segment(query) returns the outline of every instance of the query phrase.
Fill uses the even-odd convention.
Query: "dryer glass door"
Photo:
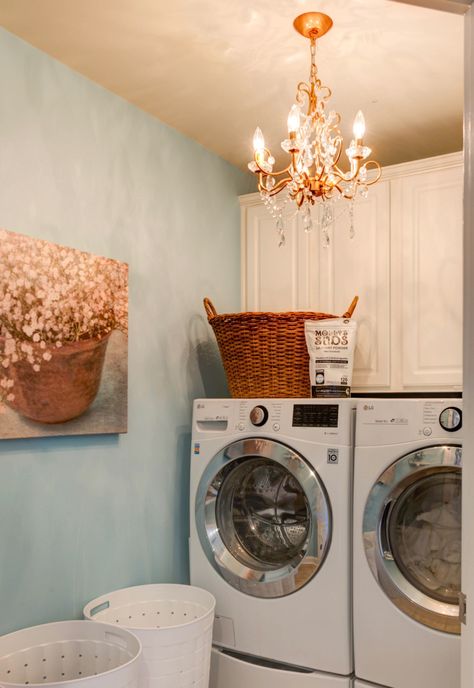
[[[386,527],[393,556],[405,578],[426,595],[447,604],[457,605],[461,579],[461,475],[456,470],[428,475],[407,488],[399,497],[390,512]]]
[[[279,597],[292,593],[310,580],[321,566],[328,550],[330,538],[330,507],[326,492],[316,473],[302,456],[283,444],[259,438],[234,442],[214,457],[200,483],[196,505],[196,522],[202,546],[209,560],[220,575],[236,588],[248,594],[261,597]]]
[[[432,628],[452,633],[459,633],[458,607],[461,573],[461,447],[443,446],[427,448],[407,455],[394,462],[380,477],[370,493],[364,516],[364,542],[368,561],[374,575],[384,591],[399,608],[416,620]]]

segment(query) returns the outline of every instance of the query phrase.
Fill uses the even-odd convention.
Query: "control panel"
[[[319,427],[338,428],[338,416],[339,406],[336,404],[295,404],[293,407],[293,416],[292,423],[293,427]]]
[[[265,433],[288,433],[293,434],[298,428],[305,428],[313,432],[303,434],[304,436],[319,439],[338,436],[342,425],[350,422],[349,417],[352,413],[349,407],[339,401],[304,400],[280,399],[246,399],[236,401],[237,414],[231,426],[238,432],[252,432],[252,430],[260,430]]]
[[[198,399],[194,401],[193,420],[193,429],[195,441],[216,440],[218,435],[247,436],[251,438],[281,436],[281,441],[290,443],[294,439],[317,443],[327,448],[329,462],[338,463],[335,448],[348,445],[351,441],[354,419],[355,403],[350,400],[322,399],[304,399],[255,398],[251,399]]]
[[[453,400],[438,398],[388,398],[386,399],[365,399],[358,403],[356,423],[357,427],[356,433],[358,444],[362,446],[368,446],[398,444],[419,440],[428,441],[435,443],[451,434],[459,439],[462,431],[462,399]]]

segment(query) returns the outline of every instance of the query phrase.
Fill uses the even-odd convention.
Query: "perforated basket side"
[[[193,586],[158,584],[152,584],[115,591],[92,601],[84,609],[84,617],[92,619],[98,619],[119,625],[124,624],[140,638],[143,648],[143,688],[166,688],[206,686],[209,679],[209,671],[215,603],[214,597],[208,592]]]
[[[70,621],[43,625],[26,629],[0,637],[0,679],[4,688],[22,685],[28,685],[33,688],[50,684],[72,688],[127,688],[139,688],[139,680],[142,651],[139,639],[124,629],[116,629],[106,624],[97,624],[97,628],[91,629],[86,621]]]
[[[171,632],[178,627],[181,634],[205,617],[214,613],[215,599],[210,593],[200,588],[193,586],[174,584],[150,584],[117,590],[97,598],[86,605],[83,611],[85,618],[102,621],[131,629],[134,631],[158,629]]]

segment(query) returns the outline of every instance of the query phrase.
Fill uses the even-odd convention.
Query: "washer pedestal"
[[[351,688],[352,682],[351,677],[338,676],[324,673],[309,671],[292,671],[274,667],[271,662],[249,657],[249,661],[245,661],[222,651],[217,648],[213,648],[211,658],[211,675],[209,688]]]

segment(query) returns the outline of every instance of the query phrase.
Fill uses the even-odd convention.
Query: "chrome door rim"
[[[461,472],[462,460],[462,451],[459,445],[449,445],[424,448],[405,455],[394,462],[381,474],[372,488],[365,506],[363,524],[363,541],[366,557],[373,575],[384,592],[399,609],[421,623],[432,628],[454,634],[460,634],[459,605],[446,603],[435,599],[424,593],[404,576],[390,550],[385,548],[386,542],[385,535],[383,531],[387,515],[395,502],[406,489],[422,478],[441,472]],[[397,471],[393,470],[396,464]]]
[[[197,489],[195,511],[196,525],[201,545],[208,560],[213,567],[227,582],[240,591],[253,596],[265,598],[281,597],[296,591],[309,582],[321,567],[326,557],[330,544],[332,515],[329,501],[325,488],[314,470],[300,454],[282,443],[262,438],[245,438],[231,443],[218,452],[209,463],[202,476]],[[256,458],[268,459],[285,468],[299,483],[306,497],[310,513],[311,523],[308,537],[300,559],[271,570],[263,570],[246,566],[232,555],[226,546],[218,529],[216,513],[216,504],[219,491],[214,489],[212,483],[222,469],[234,462]]]

